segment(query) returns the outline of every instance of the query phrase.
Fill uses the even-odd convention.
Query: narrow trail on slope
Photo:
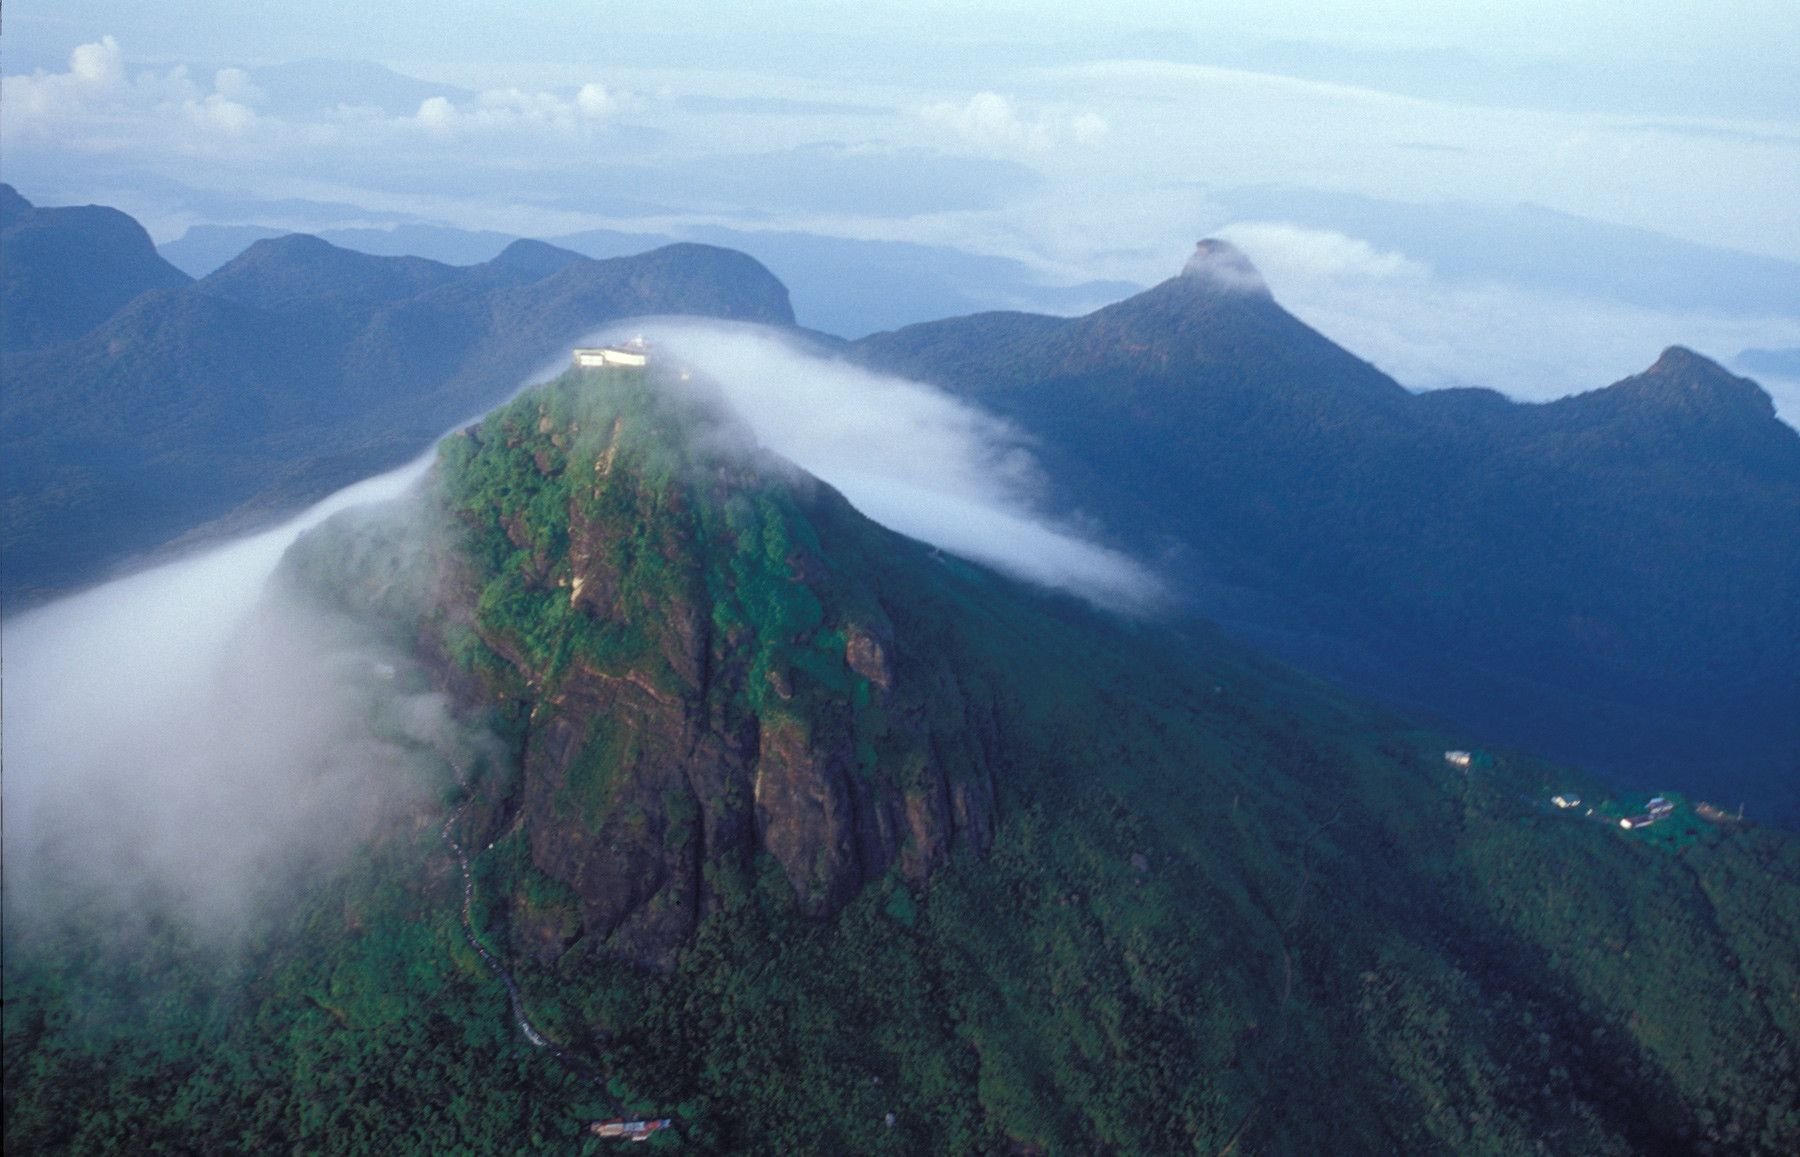
[[[608,1102],[621,1112],[623,1108],[606,1093],[604,1078],[580,1058],[563,1049],[547,1038],[528,1016],[520,986],[499,957],[488,949],[477,934],[473,921],[474,880],[470,855],[453,832],[475,799],[461,764],[447,758],[465,798],[440,827],[440,838],[452,851],[459,865],[463,881],[460,921],[465,940],[501,982],[507,991],[512,1016],[517,1027],[531,1045],[546,1052],[573,1075],[607,1095]]]

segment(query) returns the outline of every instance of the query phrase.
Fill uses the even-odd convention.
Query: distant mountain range
[[[1199,611],[1271,653],[1411,708],[1459,721],[1492,738],[1604,768],[1631,781],[1706,787],[1785,824],[1800,816],[1800,435],[1774,418],[1766,393],[1689,351],[1673,348],[1641,376],[1547,405],[1520,405],[1480,389],[1414,394],[1283,311],[1241,253],[1209,242],[1180,277],[1080,318],[986,312],[823,346],[866,365],[935,383],[1013,422],[1033,438],[1060,507],[1161,568]],[[419,452],[443,429],[488,407],[585,329],[630,314],[682,312],[792,326],[787,293],[767,269],[743,255],[689,243],[605,262],[525,241],[474,267],[352,252],[303,235],[263,240],[191,284],[149,252],[143,232],[110,210],[34,210],[13,193],[7,207],[8,334],[43,335],[51,317],[90,319],[121,300],[125,306],[71,339],[24,336],[7,356],[0,443],[6,489],[5,591],[12,604],[97,578],[106,567],[201,527],[246,526]],[[104,277],[70,277],[69,253]]]
[[[1020,261],[916,243],[850,239],[791,232],[698,227],[679,239],[727,247],[752,255],[788,286],[798,320],[807,327],[847,338],[956,314],[1000,308],[1083,312],[1141,287],[1124,281],[1092,281],[1067,286],[1052,285]],[[414,223],[385,228],[320,229],[317,235],[341,247],[377,254],[423,256],[453,264],[485,263],[518,237],[514,235]],[[197,225],[159,249],[167,259],[194,276],[204,276],[235,257],[255,241],[285,235],[284,230],[254,225]],[[633,254],[679,240],[669,235],[611,230],[591,230],[543,238],[548,243],[598,259]]]
[[[1282,657],[1396,701],[1464,722],[1495,738],[1637,778],[1663,778],[1752,798],[1789,824],[1800,819],[1800,433],[1777,420],[1765,392],[1688,350],[1670,349],[1644,375],[1545,405],[1516,404],[1485,390],[1451,390],[1415,395],[1299,322],[1276,303],[1241,253],[1209,241],[1178,278],[1077,320],[1000,312],[919,325],[856,342],[848,353],[869,366],[935,383],[1017,423],[1034,438],[1066,512],[1098,518],[1125,546],[1166,563],[1202,612]]]
[[[4,592],[9,603],[91,580],[112,565],[234,511],[244,525],[406,461],[454,423],[480,414],[587,331],[618,318],[650,314],[693,314],[786,326],[794,321],[785,288],[752,258],[715,247],[680,243],[628,258],[597,262],[538,242],[517,242],[486,263],[462,269],[418,258],[369,256],[300,235],[260,242],[208,277],[193,282],[158,258],[141,229],[113,210],[35,210],[8,188],[5,394],[0,399],[0,471],[5,483]]]

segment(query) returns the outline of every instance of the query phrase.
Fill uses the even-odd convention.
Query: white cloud
[[[1274,222],[1244,222],[1219,230],[1259,267],[1281,303],[1316,328],[1414,389],[1475,385],[1496,389],[1519,400],[1541,401],[1598,388],[1648,367],[1664,347],[1680,343],[1725,364],[1744,348],[1800,348],[1800,317],[1741,317],[1649,308],[1573,296],[1534,292],[1516,285],[1444,279],[1423,263],[1339,233]],[[1800,418],[1800,401],[1772,382],[1783,417],[1791,423]]]
[[[214,78],[214,91],[224,99],[247,105],[254,105],[263,99],[265,95],[261,88],[254,84],[248,73],[239,68],[227,67],[216,71]]]
[[[576,95],[575,102],[578,111],[584,116],[590,119],[600,119],[610,115],[616,111],[617,102],[602,84],[590,82],[581,86]]]
[[[124,79],[123,55],[116,40],[111,36],[105,36],[98,42],[80,45],[71,52],[69,77],[77,83],[100,91],[117,87]]]
[[[450,131],[457,115],[456,109],[448,99],[442,96],[433,96],[422,101],[416,116],[417,121],[428,130],[437,133],[446,133]]]
[[[1028,119],[1022,116],[1009,99],[997,93],[984,91],[959,104],[947,101],[930,103],[920,110],[920,116],[929,124],[946,128],[963,141],[984,149],[1019,149],[1043,151],[1069,140],[1082,144],[1092,144],[1105,135],[1109,126],[1099,114],[1089,111],[1066,118],[1044,116]]]
[[[1267,255],[1263,260],[1273,263],[1286,276],[1310,283],[1326,279],[1362,278],[1389,281],[1403,279],[1417,282],[1431,277],[1429,268],[1394,251],[1379,250],[1363,240],[1331,231],[1307,229],[1283,223],[1250,222],[1233,225],[1222,232],[1241,247]]]
[[[73,49],[68,72],[6,77],[3,82],[6,132],[70,145],[97,144],[116,149],[124,143],[175,152],[217,136],[241,137],[258,119],[250,104],[262,96],[242,69],[218,69],[210,92],[192,80],[185,67],[128,74],[124,52],[111,35]],[[182,128],[199,131],[199,138],[183,138]]]
[[[244,104],[228,99],[219,92],[214,92],[199,100],[184,101],[183,110],[190,121],[207,129],[233,137],[241,136],[255,124],[257,116],[254,110]]]
[[[271,594],[266,586],[282,553],[301,531],[337,509],[394,496],[425,472],[425,460],[341,492],[286,526],[85,592],[6,621],[5,867],[8,915],[51,916],[72,901],[91,899],[112,904],[111,918],[127,923],[155,909],[182,917],[197,930],[229,938],[287,883],[329,867],[383,822],[429,799],[434,776],[424,751],[451,734],[444,701],[393,678],[403,657],[389,654],[323,612]]]
[[[1074,117],[1070,122],[1070,128],[1073,138],[1079,143],[1085,144],[1094,143],[1106,135],[1110,126],[1102,116],[1093,112],[1085,112]]]
[[[1012,426],[923,383],[877,374],[802,350],[776,334],[755,327],[663,319],[634,327],[717,383],[763,444],[839,489],[861,512],[889,528],[1037,584],[1065,589],[1104,606],[1133,611],[1153,608],[1164,596],[1159,582],[1136,562],[1045,516],[1035,507],[1046,485],[1028,444]]]
[[[40,130],[57,119],[77,115],[108,100],[125,87],[123,56],[117,41],[110,35],[97,42],[80,45],[71,52],[69,70],[65,73],[46,73],[41,70],[29,75],[5,77],[0,86],[6,113],[5,122],[16,129]]]
[[[8,138],[63,149],[115,156],[121,163],[153,170],[170,158],[210,153],[223,165],[271,173],[299,171],[312,180],[325,166],[360,167],[359,150],[388,160],[423,128],[426,139],[445,143],[478,134],[529,150],[537,142],[554,145],[610,122],[622,105],[620,95],[593,81],[563,93],[497,86],[459,102],[440,96],[424,100],[412,117],[390,118],[371,106],[359,106],[352,91],[338,106],[311,119],[289,121],[257,111],[265,95],[243,68],[227,67],[214,71],[210,85],[192,79],[185,66],[164,70],[134,70],[117,40],[110,36],[74,49],[67,72],[4,77],[5,116],[0,125]],[[252,136],[261,138],[261,147],[250,151]],[[554,163],[554,154],[545,151],[542,163]]]
[[[484,134],[528,132],[572,137],[610,118],[617,111],[618,101],[603,85],[590,82],[580,87],[572,97],[545,91],[529,91],[514,87],[486,90],[459,104],[439,95],[422,101],[413,121],[435,136],[442,137],[469,133]]]

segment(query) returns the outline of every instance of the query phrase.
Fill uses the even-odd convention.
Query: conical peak
[[[1596,395],[1697,419],[1717,420],[1729,418],[1761,424],[1774,422],[1776,416],[1772,398],[1757,382],[1734,375],[1712,360],[1682,346],[1670,346],[1648,370],[1619,382]]]
[[[1725,379],[1733,377],[1716,362],[1685,347],[1677,345],[1666,348],[1655,363],[1644,372],[1648,375],[1699,377],[1714,380]]]
[[[1225,241],[1211,238],[1199,241],[1182,270],[1182,277],[1224,291],[1264,297],[1269,297],[1269,290],[1261,274],[1240,249]]]

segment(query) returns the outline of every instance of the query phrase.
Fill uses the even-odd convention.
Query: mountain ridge
[[[73,338],[97,325],[139,294],[150,289],[183,287],[193,280],[162,258],[138,222],[117,210],[95,205],[53,208],[35,207],[10,185],[0,184],[0,249],[6,258],[0,271],[0,351],[11,354],[42,349]]]
[[[238,529],[293,510],[363,476],[399,465],[427,448],[444,429],[491,405],[583,334],[622,317],[683,312],[791,327],[793,319],[785,288],[750,257],[688,243],[602,262],[525,243],[480,266],[458,268],[420,259],[371,257],[298,235],[261,242],[206,279],[135,295],[86,332],[45,348],[7,353],[5,372],[11,387],[0,401],[0,451],[6,494],[4,594],[9,607],[97,579],[111,567],[210,521],[229,518]]]
[[[1030,435],[1058,490],[1052,504],[1098,521],[1128,550],[1165,559],[1195,608],[1282,657],[1393,701],[1461,720],[1496,738],[1627,774],[1686,777],[1726,762],[1731,783],[1792,823],[1800,822],[1800,798],[1787,786],[1800,768],[1800,734],[1783,705],[1800,683],[1800,659],[1777,641],[1800,636],[1800,610],[1782,592],[1800,590],[1800,434],[1779,421],[1764,390],[1677,346],[1642,375],[1559,401],[1528,405],[1469,389],[1414,394],[1286,313],[1273,299],[1207,278],[1179,277],[1077,320],[991,314],[915,326],[850,344],[846,356],[869,367],[919,378],[988,407]]]

